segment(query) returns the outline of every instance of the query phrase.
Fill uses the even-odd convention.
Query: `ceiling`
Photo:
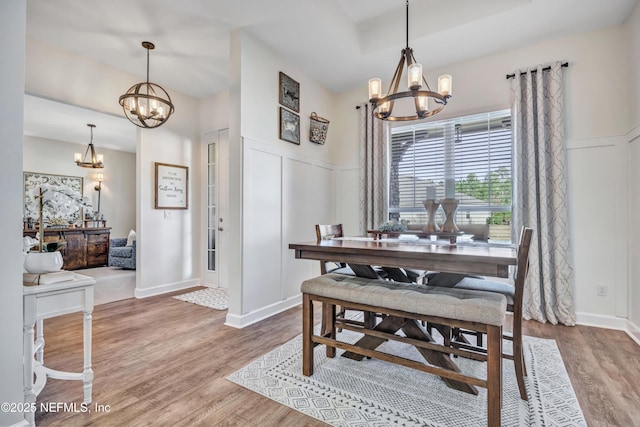
[[[83,153],[91,138],[91,133],[89,128],[85,126],[78,126],[78,123],[91,124],[96,124],[93,133],[93,143],[97,147],[130,152],[136,152],[136,127],[129,122],[126,118],[83,108],[31,95],[25,95],[24,104],[25,111],[24,124],[24,135],[38,137],[56,141],[61,141],[80,144],[84,145],[83,149],[77,149]]]
[[[405,42],[405,2],[401,0],[160,0],[27,0],[27,36],[39,41],[100,62],[145,79],[146,53],[140,44],[145,39],[157,45],[150,55],[150,80],[164,87],[197,98],[203,98],[227,89],[228,83],[230,32],[243,29],[261,40],[280,55],[332,91],[339,93],[360,86],[365,90],[367,79],[373,76],[390,79]],[[565,35],[620,25],[639,0],[413,0],[410,5],[409,44],[426,70],[504,50],[532,44]]]

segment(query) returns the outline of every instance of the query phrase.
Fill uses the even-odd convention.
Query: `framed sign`
[[[188,167],[155,162],[155,209],[188,209]]]

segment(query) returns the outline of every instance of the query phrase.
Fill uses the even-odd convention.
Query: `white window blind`
[[[427,198],[455,198],[460,200],[456,221],[460,224],[508,224],[511,218],[512,192],[511,162],[512,156],[510,109],[447,120],[396,127],[391,130],[390,162],[389,209],[391,219],[402,220],[406,222],[427,222],[423,201]]]

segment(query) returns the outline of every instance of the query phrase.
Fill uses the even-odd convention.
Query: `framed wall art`
[[[39,212],[33,208],[36,199],[33,190],[44,184],[48,184],[65,188],[83,195],[83,178],[81,177],[29,172],[23,172],[23,186],[24,218],[32,217],[35,221],[39,216]],[[56,208],[46,203],[43,207],[43,215],[44,219],[48,219],[60,217],[60,213],[56,211]],[[82,210],[68,215],[63,215],[63,220],[70,222],[79,222],[82,218]]]
[[[299,112],[300,88],[299,83],[280,71],[279,76],[279,103],[284,106],[296,112]]]
[[[184,166],[155,162],[155,209],[188,209],[188,167]]]
[[[280,111],[279,138],[286,141],[299,145],[300,145],[300,119],[298,115],[280,106]]]

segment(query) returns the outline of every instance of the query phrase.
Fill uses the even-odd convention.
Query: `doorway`
[[[204,251],[204,264],[203,281],[206,286],[228,288],[228,265],[225,234],[225,222],[228,212],[228,172],[229,150],[229,129],[222,129],[206,133],[203,139],[203,159],[206,159],[206,173],[204,174],[206,193],[204,199],[206,203],[206,211],[204,228],[206,232],[206,239]]]

